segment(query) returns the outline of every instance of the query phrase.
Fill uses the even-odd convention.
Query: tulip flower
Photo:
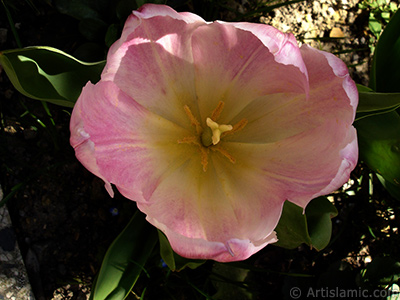
[[[102,179],[112,197],[112,184],[126,197],[136,202],[139,209],[147,215],[147,220],[165,234],[175,252],[187,258],[209,259],[224,262],[244,260],[267,245],[279,239],[274,230],[280,218],[284,201],[290,201],[304,208],[311,199],[332,192],[344,184],[357,163],[358,153],[356,131],[352,125],[358,100],[357,90],[344,63],[333,55],[304,45],[299,47],[293,35],[284,33],[268,25],[247,23],[207,22],[192,13],[179,13],[167,6],[147,4],[132,13],[127,20],[120,39],[111,46],[100,82],[86,84],[74,108],[71,119],[71,143],[80,162],[91,172]]]

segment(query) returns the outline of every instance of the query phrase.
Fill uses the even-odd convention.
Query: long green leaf
[[[93,63],[88,63],[82,62],[67,54],[57,49],[49,47],[30,47],[22,49],[8,50],[0,52],[0,63],[14,86],[17,90],[26,96],[34,99],[41,100],[68,107],[73,107],[81,92],[83,86],[89,81],[93,83],[97,82],[100,78],[101,72],[105,65],[105,61]]]
[[[370,80],[370,85],[373,90],[379,92],[400,92],[400,84],[399,86],[400,78],[400,10],[398,10],[384,30],[378,42],[374,55]]]
[[[359,92],[359,104],[357,108],[357,112],[371,113],[383,110],[392,110],[397,109],[400,105],[400,93],[386,93],[364,92]]]
[[[360,88],[358,85],[359,91],[359,104],[357,108],[357,112],[356,119],[357,121],[367,117],[370,117],[376,115],[384,114],[389,112],[394,111],[400,107],[400,93],[377,93],[372,91],[365,87]]]
[[[89,300],[123,300],[129,294],[144,268],[144,266],[158,240],[157,230],[146,221],[144,215],[140,212],[136,212],[130,222],[112,244],[109,248],[105,256],[100,270],[96,280],[92,288],[92,293]]]

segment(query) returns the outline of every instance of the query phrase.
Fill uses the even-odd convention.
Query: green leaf
[[[175,253],[172,249],[168,240],[164,234],[159,230],[158,233],[160,244],[160,255],[163,260],[172,271],[180,271],[187,267],[192,268],[190,269],[195,269],[206,262],[206,260],[200,260],[188,259],[181,256]]]
[[[304,243],[314,248],[319,251],[326,247],[330,241],[332,229],[331,218],[337,215],[337,209],[324,197],[319,197],[312,200],[308,205],[304,214],[302,208],[288,201],[285,202],[281,218],[275,230],[279,241],[273,245],[285,248],[293,249]]]
[[[367,265],[366,270],[362,274],[363,283],[373,287],[379,286],[384,287],[389,284],[396,282],[400,279],[400,262],[390,257],[375,257],[372,262]]]
[[[379,174],[376,174],[378,179],[389,193],[395,198],[400,200],[400,188],[397,186],[399,185],[394,184],[389,181],[385,180],[386,179]]]
[[[61,13],[71,16],[77,19],[81,20],[85,18],[91,18],[104,19],[107,15],[110,8],[110,0],[54,0],[53,4],[57,9]]]
[[[285,248],[289,249],[293,249],[299,246],[300,244],[305,243],[309,245],[311,244],[311,239],[308,234],[308,230],[306,217],[303,213],[303,210],[304,209],[291,202],[287,201],[284,203],[282,215],[277,226],[275,230],[277,234],[278,240],[274,245]]]
[[[103,41],[106,34],[108,26],[105,22],[100,19],[92,18],[85,18],[80,21],[79,26],[79,30],[80,32],[87,40],[92,41]]]
[[[367,92],[363,92],[359,91],[359,104],[357,108],[357,113],[356,120],[359,120],[363,118],[385,113],[395,110],[400,107],[400,93],[383,93]]]
[[[400,92],[400,29],[400,10],[398,10],[384,30],[378,42],[374,55],[370,79],[370,85],[372,89],[378,92]]]
[[[386,93],[364,92],[359,92],[359,104],[356,112],[368,112],[379,111],[385,109],[389,109],[393,110],[400,107],[400,93]]]
[[[330,240],[332,231],[332,223],[331,218],[335,217],[338,213],[336,209],[329,200],[324,197],[320,197],[313,200],[307,205],[306,209],[306,213],[308,228],[309,235],[311,239],[311,244],[315,249],[320,250],[324,249],[328,244]]]
[[[395,198],[400,192],[400,117],[398,113],[393,111],[388,113],[374,116],[359,120],[353,124],[357,129],[359,142],[360,154],[360,158],[375,172],[380,175],[385,181],[385,185],[390,187],[389,191]]]
[[[129,294],[140,275],[143,268],[158,240],[156,229],[147,222],[144,215],[140,212],[136,212],[132,219],[118,237],[114,241],[109,248],[103,260],[102,265],[92,289],[90,300],[123,300]]]
[[[118,39],[120,34],[119,30],[119,26],[115,24],[111,24],[108,28],[105,37],[105,43],[108,48]]]
[[[254,298],[249,288],[247,288],[246,279],[250,271],[249,269],[241,268],[236,266],[232,264],[220,263],[215,263],[212,270],[212,274],[209,278],[215,287],[217,291],[212,297],[212,299],[219,300],[217,299],[226,300],[226,299],[233,300],[250,300]]]
[[[83,86],[89,81],[95,83],[100,79],[100,75],[105,65],[105,61],[93,63],[88,63],[82,62],[67,54],[57,49],[49,47],[29,47],[24,49],[8,50],[0,52],[0,63],[14,86],[17,90],[26,96],[34,99],[41,100],[68,107],[73,107],[82,90]]]
[[[356,84],[358,92],[360,93],[361,92],[373,92],[373,90],[371,88],[364,86],[360,84]]]
[[[373,34],[378,38],[382,30],[382,26],[380,22],[377,20],[373,14],[371,14],[369,18],[369,28]]]

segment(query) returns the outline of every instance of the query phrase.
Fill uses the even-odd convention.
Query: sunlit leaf
[[[118,237],[114,241],[109,248],[103,260],[102,265],[92,289],[90,300],[123,300],[130,292],[140,275],[148,258],[156,244],[158,239],[157,234],[157,230],[153,227],[145,220],[145,216],[140,212],[136,212],[132,219]]]
[[[67,54],[57,49],[49,47],[29,47],[24,49],[8,50],[0,52],[0,63],[14,86],[17,90],[26,96],[34,99],[46,101],[62,106],[73,107],[84,85],[89,81],[93,83],[97,82],[100,78],[101,72],[106,62],[88,63],[82,62]]]

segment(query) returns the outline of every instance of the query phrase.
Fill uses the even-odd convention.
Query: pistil
[[[228,125],[222,124],[220,125],[212,120],[211,118],[207,118],[206,121],[207,126],[211,128],[212,133],[211,138],[210,140],[210,134],[204,133],[203,133],[202,137],[202,141],[203,145],[207,147],[211,145],[211,144],[216,145],[220,142],[221,134],[222,134],[233,129],[233,125]]]

